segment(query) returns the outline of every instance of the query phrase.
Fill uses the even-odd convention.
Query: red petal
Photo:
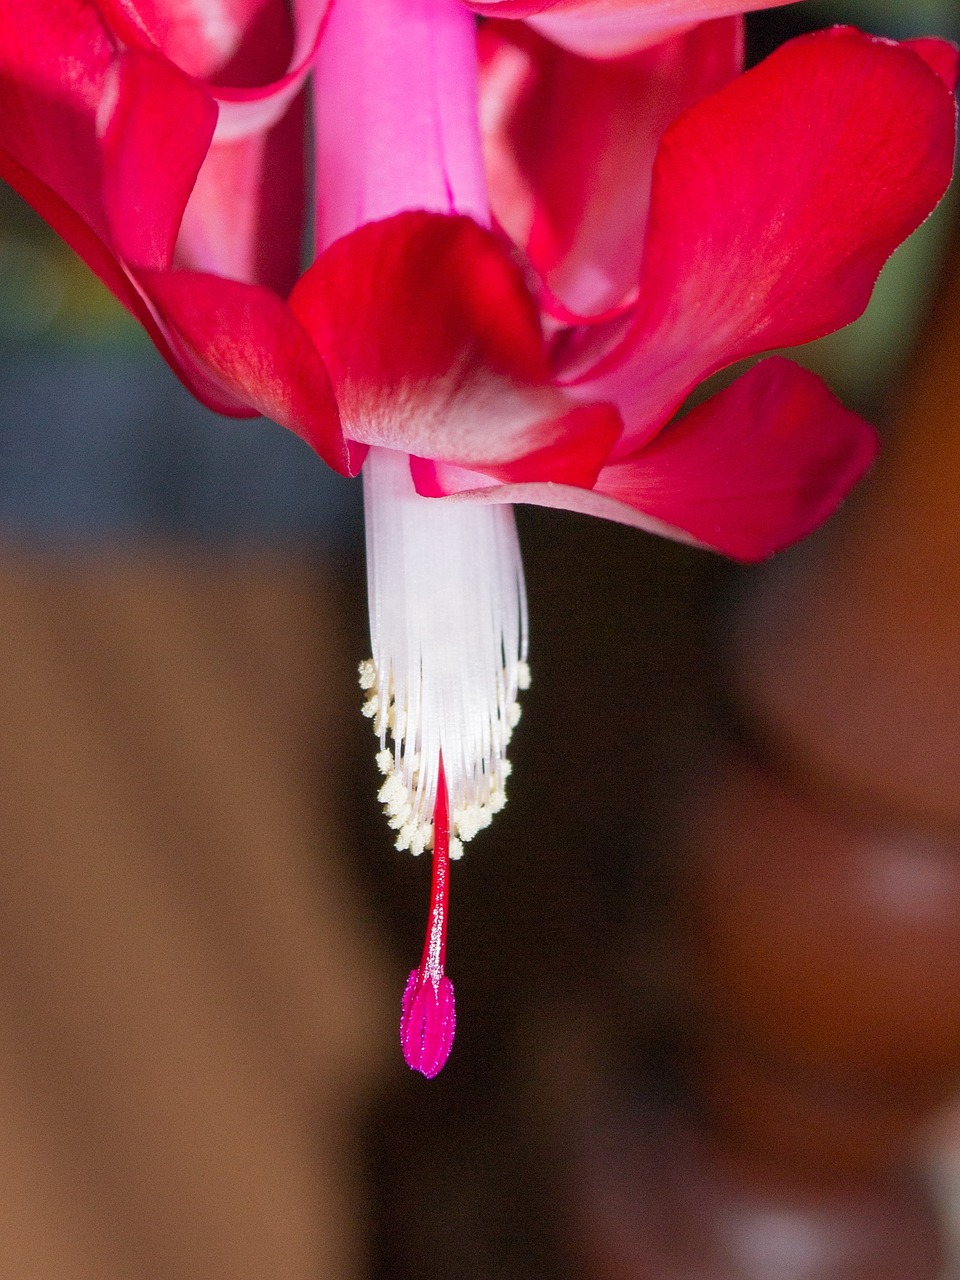
[[[45,190],[68,204],[102,241],[137,264],[161,267],[168,263],[179,220],[216,122],[216,104],[164,59],[138,52],[119,56],[91,6],[60,0],[44,6],[6,6],[0,14],[0,148],[40,183],[34,189],[43,200]]]
[[[264,288],[192,272],[144,273],[140,277],[167,324],[230,394],[303,437],[329,465],[342,472],[354,475],[360,459],[351,464],[326,370],[307,334],[280,298]]]
[[[117,258],[65,201],[42,183],[5,151],[0,150],[0,176],[45,218],[48,223],[76,252],[145,328],[162,355],[198,399],[215,411],[235,416],[250,416],[253,411],[213,381],[195,357],[184,351],[175,351],[176,338],[166,331],[138,284],[128,276]]]
[[[465,0],[473,10],[491,18],[525,18],[553,42],[574,52],[601,58],[617,57],[649,47],[707,20],[783,4],[788,0]]]
[[[516,23],[487,24],[481,28],[481,115],[493,214],[527,254],[566,309],[579,313],[607,311],[637,290],[653,162],[662,131],[682,110],[729,82],[742,67],[742,19],[732,18],[705,24],[649,50],[617,60],[601,61],[574,56]]]
[[[150,313],[138,290],[123,269],[115,255],[94,232],[83,218],[58,194],[52,190],[4,149],[0,149],[0,177],[40,214],[53,230],[60,235],[117,297],[119,301],[143,323],[149,326]]]
[[[760,362],[724,390],[697,407],[630,458],[604,469],[596,489],[682,530],[701,543],[742,561],[758,560],[806,535],[829,515],[871,464],[879,447],[874,430],[858,416],[845,409],[816,376],[779,356]]]
[[[113,104],[108,118],[100,121],[102,140],[102,190],[113,242],[120,257],[131,266],[162,270],[169,265],[182,214],[213,135],[218,110],[212,98],[173,65],[155,54],[133,51],[118,60],[107,79],[103,102]]]
[[[937,38],[920,38],[902,42],[903,46],[918,54],[940,77],[951,92],[956,91],[960,69],[960,49],[952,42]]]
[[[166,359],[201,400],[215,410],[239,416],[252,414],[251,400],[188,348],[157,314],[141,283],[131,277],[121,253],[133,263],[165,264],[196,169],[209,141],[216,109],[205,92],[155,54],[136,51],[119,58],[92,5],[58,0],[46,6],[7,6],[0,14],[0,174],[63,236],[147,330]],[[333,453],[342,456],[342,441]]]
[[[232,85],[261,84],[280,76],[290,57],[291,33],[289,18],[282,0],[219,0],[212,6],[209,0],[97,0],[100,8],[120,38],[132,46],[160,51],[188,75],[199,80]]]
[[[511,462],[501,463],[474,462],[469,472],[464,471],[467,487],[498,482],[515,484],[537,482],[590,488],[594,485],[621,432],[621,421],[616,410],[606,404],[574,408],[550,424],[557,437],[553,442]],[[450,469],[429,459],[411,457],[410,466],[416,490],[423,496],[438,497],[450,492]]]
[[[368,224],[333,244],[302,277],[290,297],[290,307],[312,337],[331,375],[347,434],[351,439],[468,466],[495,467],[553,446],[564,448],[565,420],[573,405],[550,385],[537,314],[520,272],[496,237],[467,218],[415,212]]]
[[[764,62],[682,116],[665,133],[656,165],[638,312],[626,338],[591,374],[583,396],[614,400],[628,425],[619,449],[626,454],[656,431],[695,383],[714,370],[757,351],[808,341],[852,321],[864,308],[883,261],[933,208],[949,181],[953,161],[955,104],[940,79],[915,52],[842,27],[789,42]]]
[[[97,0],[100,8],[120,41],[130,46],[160,52],[192,77],[207,84],[221,105],[217,139],[231,141],[275,124],[303,84],[315,54],[329,0],[293,0],[293,26],[284,0],[218,0],[213,8],[209,0]]]
[[[539,483],[485,487],[468,473],[437,467],[432,496],[452,495],[451,500],[526,503],[571,510],[631,525],[684,542],[707,547],[743,561],[759,560],[804,536],[830,514],[873,461],[877,448],[877,437],[868,424],[842,406],[815,375],[777,356],[758,364],[729,387],[696,409],[630,458],[605,468],[592,491]]]
[[[45,5],[13,3],[0,6],[0,145],[12,159],[65,201],[104,239],[108,232],[101,198],[99,145],[96,133],[96,117],[106,77],[117,53],[112,40],[91,5],[83,0],[59,0]]]

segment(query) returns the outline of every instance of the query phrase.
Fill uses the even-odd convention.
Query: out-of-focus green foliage
[[[845,329],[789,354],[822,375],[846,403],[873,416],[883,416],[883,401],[911,353],[917,331],[936,285],[938,268],[956,210],[956,185],[926,223],[894,254],[881,274],[870,305],[862,318]],[[810,0],[787,10],[813,28],[844,21],[876,33],[902,39],[931,34],[960,40],[960,0]]]
[[[954,39],[960,30],[960,7],[955,0],[807,0],[803,7],[811,12],[813,25],[824,26],[839,22],[847,22],[867,30],[883,33],[898,38],[907,38],[919,35],[943,35]]]
[[[12,191],[0,182],[0,342],[79,342],[91,344],[145,342],[137,325],[85,265]]]

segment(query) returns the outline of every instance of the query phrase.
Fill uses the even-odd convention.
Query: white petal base
[[[439,762],[442,752],[451,812],[451,857],[504,806],[509,764],[505,753],[519,715],[518,691],[527,686],[527,616],[523,572],[512,507],[450,502],[418,496],[413,488],[407,454],[376,448],[371,449],[363,468],[372,659],[360,665],[360,683],[367,693],[364,709],[380,739],[379,765],[386,778],[379,795],[399,847],[417,853],[431,846]]]

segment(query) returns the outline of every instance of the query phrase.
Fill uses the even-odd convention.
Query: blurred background
[[[224,421],[194,403],[112,297],[6,188],[0,208],[0,1278],[388,1280],[934,1280],[957,1273],[950,1246],[960,1215],[960,1129],[950,1102],[960,1085],[960,457],[960,268],[954,195],[889,263],[864,318],[797,354],[890,438],[877,479],[807,546],[757,571],[563,512],[518,511],[530,596],[535,678],[516,743],[510,806],[454,873],[449,969],[456,982],[461,1025],[449,1067],[432,1083],[406,1072],[395,1044],[398,997],[421,940],[430,869],[393,851],[379,814],[370,730],[357,713],[356,662],[366,654],[360,487],[330,474],[301,441],[270,423]],[[751,59],[799,32],[843,21],[889,36],[960,35],[957,0],[810,0],[749,18]]]

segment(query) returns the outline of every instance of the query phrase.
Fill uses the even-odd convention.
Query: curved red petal
[[[340,426],[337,408],[325,368],[309,337],[282,300],[265,288],[192,272],[140,273],[140,278],[166,324],[229,393],[304,438],[330,466],[346,474],[356,474]]]
[[[218,0],[214,7],[206,0],[98,0],[99,7],[121,39],[130,46],[158,50],[188,75],[199,80],[227,85],[262,84],[283,75],[290,57],[292,37],[289,15],[282,0]]]
[[[0,148],[0,177],[45,219],[48,224],[83,260],[135,317],[148,327],[151,321],[149,310],[139,292],[112,251],[68,202],[23,165],[4,148]]]
[[[60,0],[46,5],[10,4],[0,6],[0,148],[76,211],[101,239],[109,232],[101,198],[99,143],[96,130],[97,114],[106,79],[117,54],[113,39],[101,22],[94,7],[82,0]]]
[[[396,449],[424,458],[493,468],[564,441],[564,420],[573,407],[563,393],[550,386],[537,313],[520,270],[497,238],[468,218],[416,212],[366,224],[333,244],[301,278],[290,297],[290,307],[312,337],[331,375],[347,435],[353,440]]]
[[[91,6],[60,0],[45,6],[9,6],[0,15],[0,148],[38,181],[37,193],[51,192],[75,211],[97,238],[130,263],[158,268],[168,265],[183,210],[211,138],[218,113],[207,94],[163,58],[136,50],[120,54]]]
[[[955,103],[939,77],[914,51],[842,27],[789,42],[764,62],[682,116],[666,131],[656,163],[639,305],[627,335],[587,376],[584,397],[610,399],[619,405],[627,425],[619,450],[625,455],[656,431],[695,383],[719,367],[759,351],[808,341],[852,321],[864,309],[883,261],[935,206],[950,179],[954,155]]]
[[[489,18],[526,19],[552,42],[573,52],[596,58],[620,57],[652,46],[708,20],[787,3],[789,0],[466,0],[470,8]]]
[[[918,54],[940,77],[951,92],[956,91],[960,69],[960,50],[953,42],[938,38],[919,38],[902,42],[903,46]]]
[[[479,484],[540,482],[589,488],[594,485],[620,434],[622,426],[618,412],[609,405],[576,406],[551,422],[551,430],[557,434],[554,441],[512,461],[499,463],[476,461],[464,475],[469,477],[468,488]],[[444,472],[444,464],[413,456],[409,462],[416,491],[423,496],[437,497],[449,492],[440,477]]]
[[[29,203],[84,261],[144,327],[164,358],[195,396],[214,411],[233,416],[250,416],[254,411],[216,383],[189,352],[180,348],[175,335],[166,330],[137,282],[130,277],[114,254],[65,200],[44,184],[4,150],[0,148],[0,176]]]
[[[7,6],[0,15],[0,173],[68,242],[144,326],[162,354],[200,400],[218,411],[242,417],[256,411],[229,383],[184,344],[175,329],[167,327],[141,282],[129,274],[132,264],[165,265],[192,181],[210,139],[216,108],[207,94],[158,55],[135,50],[120,56],[92,5],[66,0],[43,6]]]
[[[742,18],[703,23],[686,34],[629,57],[600,61],[571,54],[516,23],[490,23],[481,28],[481,115],[492,211],[500,224],[525,252],[568,314],[604,313],[637,292],[654,158],[663,130],[681,111],[729,82],[742,67]]]
[[[207,0],[97,0],[116,37],[128,46],[160,52],[193,78],[206,84],[221,105],[217,139],[231,141],[274,125],[303,85],[317,47],[329,0],[292,0],[293,22],[284,0],[219,0],[214,9]]]
[[[832,512],[873,461],[877,451],[877,435],[867,423],[843,407],[816,376],[784,359],[776,357],[762,362],[632,456],[604,469],[592,490],[540,483],[494,485],[455,468],[436,467],[429,496],[455,501],[526,503],[575,511],[638,527],[668,538],[717,551],[744,562],[760,560],[806,535]]]
[[[635,507],[669,525],[682,529],[698,542],[742,561],[759,560],[803,537],[829,516],[874,460],[878,447],[876,433],[862,418],[846,409],[814,374],[781,357],[760,362],[713,398],[698,406],[631,457],[604,469],[597,483],[597,491]]]
[[[102,190],[112,241],[120,257],[131,266],[159,270],[169,265],[183,212],[211,141],[218,110],[212,98],[171,63],[154,54],[134,50],[118,59],[107,78],[102,104],[111,106],[109,113],[102,109],[99,122],[102,162]]]

